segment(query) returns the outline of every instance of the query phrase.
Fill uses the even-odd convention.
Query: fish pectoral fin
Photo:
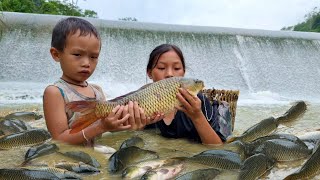
[[[97,102],[98,101],[73,101],[75,102],[71,102],[66,105],[67,110],[70,110],[74,112],[79,112],[81,113],[76,113],[74,118],[75,118],[71,125],[71,129],[70,134],[79,132],[80,131],[99,119],[96,115],[95,113],[95,109]]]
[[[66,108],[67,112],[69,110],[73,112],[84,112],[88,110],[89,109],[93,109],[95,108],[98,101],[73,101],[66,104]]]
[[[79,132],[80,131],[87,127],[99,119],[96,115],[94,111],[90,112],[92,113],[88,113],[83,115],[78,116],[71,125],[71,129],[70,134]]]

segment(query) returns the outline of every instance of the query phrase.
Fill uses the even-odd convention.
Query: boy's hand
[[[124,110],[125,106],[123,106],[117,105],[112,111],[106,118],[102,119],[101,120],[102,125],[104,130],[107,131],[117,131],[126,130],[130,128],[132,126],[129,124],[125,124],[125,123],[129,118],[129,114],[126,115],[122,117],[122,114]]]

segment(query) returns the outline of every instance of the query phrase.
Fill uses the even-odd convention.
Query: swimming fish
[[[100,170],[99,169],[88,164],[86,164],[80,161],[81,162],[76,163],[72,162],[60,162],[54,165],[56,166],[53,167],[63,169],[73,172],[78,173],[85,173],[85,174],[89,173],[93,173],[100,172]]]
[[[137,163],[144,161],[157,159],[160,157],[159,156],[156,152],[139,148],[135,146],[131,146],[129,147],[123,148],[112,154],[108,161],[108,168],[109,172],[114,173],[121,171],[128,166]]]
[[[313,153],[309,159],[305,162],[299,170],[291,174],[284,178],[284,180],[295,180],[306,179],[310,179],[314,177],[315,175],[319,174],[320,170],[319,161],[320,154],[319,141],[316,145],[315,149]]]
[[[121,144],[119,149],[126,148],[126,147],[135,146],[141,148],[143,148],[144,144],[145,146],[143,139],[139,137],[135,136],[133,137],[132,137],[126,140]]]
[[[211,150],[207,150],[186,159],[186,162],[190,162],[197,163],[209,166],[214,168],[225,169],[240,169],[242,160],[239,154],[231,151],[225,150],[219,150],[213,149]]]
[[[228,143],[232,142],[236,140],[239,140],[243,142],[250,142],[260,137],[262,137],[270,134],[277,129],[278,125],[278,123],[274,117],[270,117],[260,121],[260,122],[252,126],[244,132],[243,133],[242,135],[238,136],[228,137],[227,141]]]
[[[146,173],[146,172],[163,166],[167,166],[176,164],[180,163],[185,159],[179,158],[171,158],[167,159],[155,159],[143,161],[138,163],[131,166],[126,167],[122,172],[122,178],[131,179],[140,177]]]
[[[75,133],[80,131],[94,122],[102,118],[107,117],[110,112],[118,105],[126,105],[130,101],[137,101],[140,107],[144,109],[146,117],[152,117],[160,112],[165,114],[173,111],[175,106],[179,105],[179,102],[175,95],[179,92],[177,88],[185,88],[191,94],[195,96],[204,86],[203,81],[195,79],[179,77],[172,77],[152,83],[146,85],[137,90],[111,100],[107,101],[75,101],[71,102],[66,105],[66,109],[75,112],[80,112],[80,115],[76,117],[74,121],[71,125],[71,129],[70,133]]]
[[[292,121],[296,119],[305,113],[307,106],[305,102],[303,101],[296,101],[288,111],[287,111],[281,116],[277,118],[276,119],[278,123],[283,123]]]
[[[59,149],[57,145],[52,143],[44,143],[38,146],[29,148],[25,155],[25,160],[23,164],[25,164],[31,160],[36,158],[39,157],[53,153],[58,151]]]
[[[189,172],[179,176],[174,180],[190,180],[195,179],[208,180],[212,180],[218,175],[221,173],[221,170],[220,170],[213,168],[208,168],[206,169],[200,169],[192,171]]]
[[[34,180],[59,180],[60,178],[53,173],[52,172],[37,170],[31,170],[24,168],[2,168],[4,169],[0,169],[0,179],[6,179],[23,180],[27,180],[25,179]]]
[[[262,153],[266,155],[271,158],[275,159],[277,161],[290,161],[302,159],[308,157],[312,152],[305,144],[297,143],[294,141],[292,141],[284,139],[272,139],[264,142],[253,151],[254,154],[261,153]]]
[[[37,145],[43,143],[49,139],[51,138],[51,136],[49,132],[47,130],[43,129],[31,129],[33,130],[28,130],[17,133],[4,136],[0,138],[0,149],[8,150],[12,148],[19,148],[25,146],[32,146]]]
[[[269,170],[274,167],[275,163],[275,161],[264,154],[258,153],[246,159],[241,166],[239,175],[238,180],[255,180],[259,178],[262,175]]]
[[[4,117],[4,119],[12,119],[27,120],[25,121],[32,120],[38,120],[42,118],[43,116],[37,113],[33,112],[15,112],[10,114],[9,114]]]
[[[172,179],[175,177],[184,169],[183,164],[177,164],[175,165],[169,166],[165,166],[157,168],[153,170],[151,170],[145,173],[140,179],[143,180],[159,180],[159,179],[163,180],[167,180]]]

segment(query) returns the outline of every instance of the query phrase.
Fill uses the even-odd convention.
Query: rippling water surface
[[[212,148],[212,147],[194,143],[183,139],[168,139],[160,136],[157,131],[139,131],[135,132],[127,132],[105,133],[101,138],[97,140],[97,143],[113,147],[117,150],[123,141],[135,135],[140,136],[145,142],[145,147],[143,148],[158,152],[161,157],[190,156],[205,150]],[[291,103],[283,105],[242,105],[238,106],[234,134],[236,135],[240,134],[248,128],[263,119],[271,116],[278,117],[291,107]],[[320,104],[308,104],[308,108],[305,114],[297,120],[287,125],[279,125],[277,132],[290,133],[296,135],[301,135],[307,132],[315,131],[320,128],[319,114],[320,110]],[[76,146],[68,146],[60,144],[60,150],[65,151],[79,149],[87,152],[99,160],[102,166],[102,172],[96,175],[84,176],[85,179],[99,179],[120,178],[119,175],[110,175],[107,171],[107,161],[110,155],[103,154]],[[19,166],[23,161],[24,155],[28,148],[20,148],[7,151],[0,151],[0,168],[8,167],[6,168]],[[299,168],[305,160],[286,163],[277,163],[275,167],[263,178],[268,179],[282,179]],[[27,110],[25,111],[36,111],[43,115],[42,104],[16,104],[18,105],[10,104],[12,105],[1,106],[0,116],[3,116],[11,112]],[[57,161],[63,160],[63,157],[57,157],[57,155],[50,155],[43,158],[39,158],[33,161],[33,163],[45,162],[46,163],[53,164]],[[40,120],[27,122],[35,127],[46,128],[44,119],[40,119]],[[231,173],[229,178],[232,178]]]

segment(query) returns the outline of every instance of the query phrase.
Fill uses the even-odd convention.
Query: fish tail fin
[[[75,101],[71,102],[66,105],[66,109],[71,111],[74,112],[78,112],[81,114],[76,114],[75,119],[71,125],[71,129],[70,134],[76,133],[82,130],[93,123],[99,119],[96,115],[95,113],[95,109],[97,102],[95,101]]]

